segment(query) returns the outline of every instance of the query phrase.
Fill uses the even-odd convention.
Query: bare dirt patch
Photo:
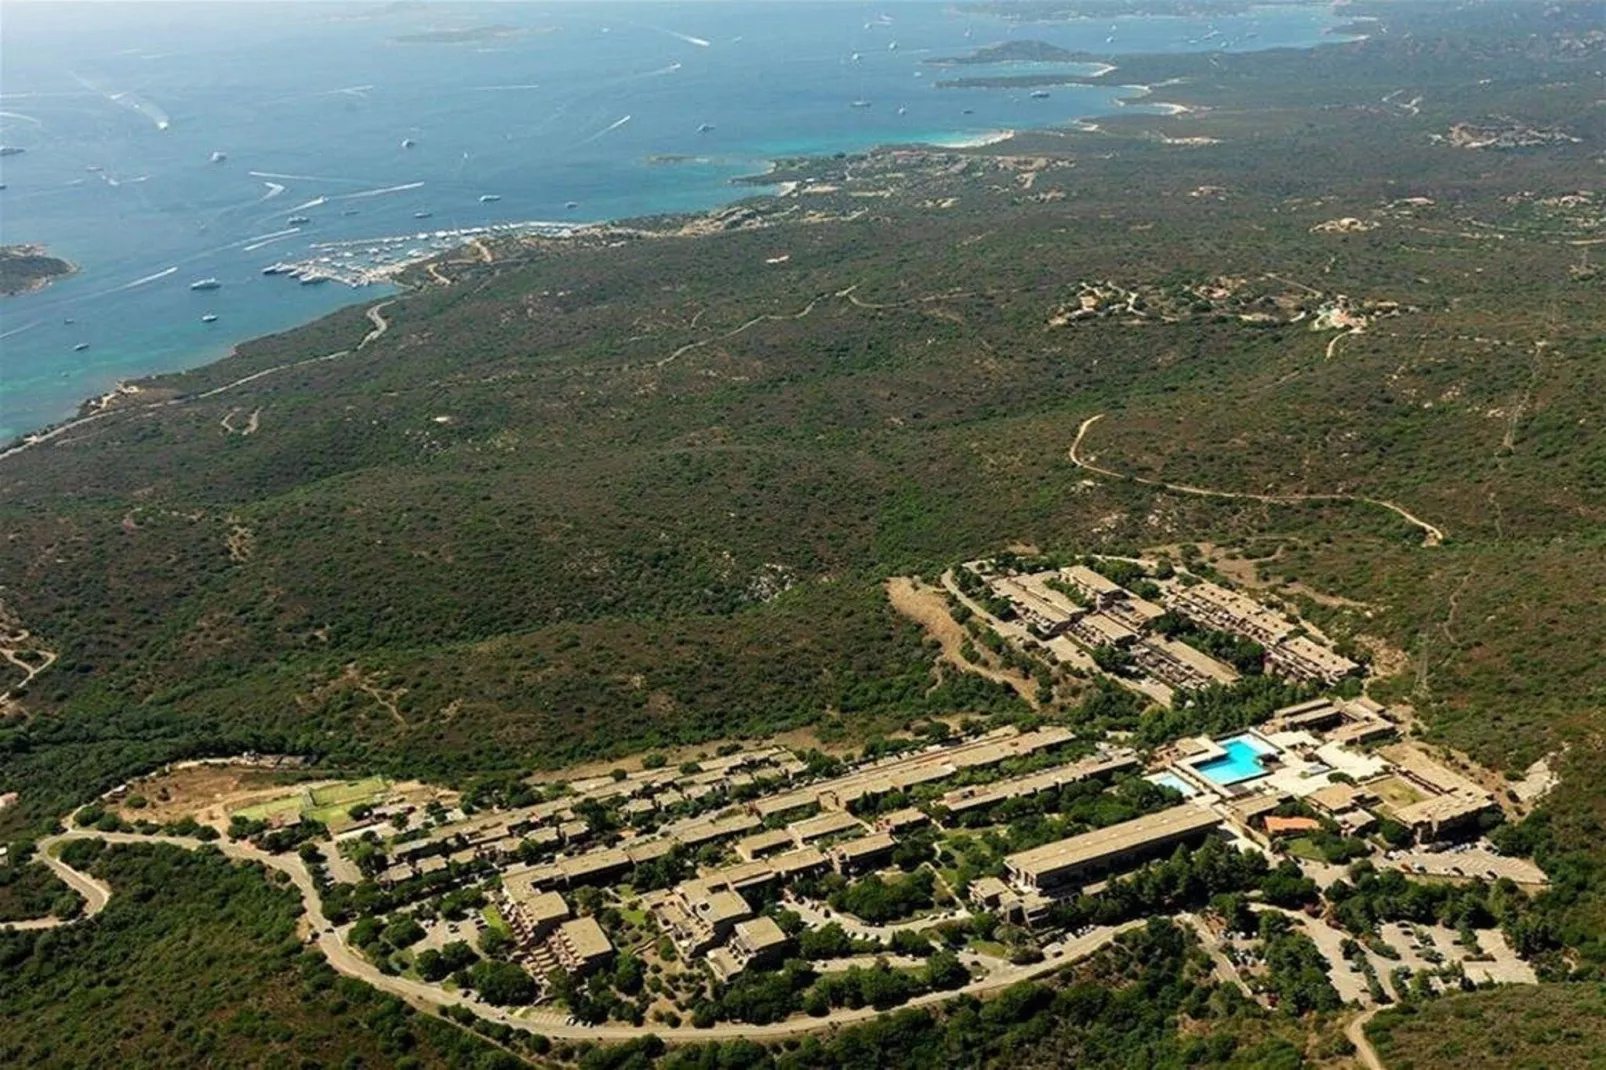
[[[118,812],[127,820],[143,819],[163,824],[191,815],[206,825],[226,826],[229,813],[249,804],[267,801],[296,789],[285,780],[282,772],[251,766],[219,765],[200,765],[172,770],[135,784],[130,794],[144,798],[148,804],[141,808],[130,807],[125,801],[118,806]]]
[[[1009,686],[1034,710],[1039,708],[1035,683],[1023,675],[986,664],[979,664],[964,657],[963,650],[969,637],[949,611],[945,595],[942,588],[927,586],[909,577],[895,577],[887,582],[886,587],[890,603],[897,612],[922,626],[925,631],[941,645],[939,660],[966,672],[970,672]]]

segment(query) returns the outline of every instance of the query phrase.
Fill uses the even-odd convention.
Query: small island
[[[958,66],[995,64],[1017,62],[1069,62],[1087,58],[1082,55],[1043,41],[1032,40],[1004,42],[979,48],[969,55],[961,56],[932,58],[925,61],[930,66]]]
[[[438,29],[400,35],[391,38],[393,43],[406,44],[456,44],[483,43],[520,36],[526,31],[504,24],[453,29]]]
[[[69,261],[48,255],[43,246],[26,244],[0,246],[0,296],[12,296],[42,289],[55,279],[72,274],[78,269]]]

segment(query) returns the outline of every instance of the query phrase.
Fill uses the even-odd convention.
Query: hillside
[[[314,754],[330,767],[455,780],[674,743],[811,726],[824,738],[866,737],[929,714],[1023,710],[1013,691],[972,677],[937,674],[920,630],[888,606],[882,584],[1013,543],[1117,552],[1178,543],[1222,548],[1247,576],[1284,591],[1327,631],[1371,652],[1387,677],[1376,693],[1412,706],[1426,734],[1516,779],[1547,754],[1562,782],[1523,831],[1558,887],[1547,901],[1549,977],[1596,978],[1606,952],[1599,830],[1606,817],[1601,591],[1606,588],[1606,319],[1594,245],[1604,239],[1601,5],[1370,6],[1391,31],[1306,53],[1141,57],[1112,77],[1155,84],[1196,111],[1171,117],[1128,112],[1087,131],[1047,132],[976,150],[917,150],[784,163],[772,178],[797,185],[717,218],[654,220],[582,240],[510,242],[421,271],[409,294],[250,344],[217,365],[144,383],[115,407],[0,459],[0,620],[18,640],[0,740],[0,789],[21,792],[0,832],[32,832],[92,795],[173,757],[255,751]],[[1445,533],[1441,546],[1386,508],[1347,498],[1392,502]],[[1118,478],[1079,468],[1068,452],[1082,422],[1097,414],[1079,454]]]

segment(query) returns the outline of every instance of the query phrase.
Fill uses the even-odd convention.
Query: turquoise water
[[[1138,18],[1017,25],[933,2],[463,4],[358,6],[320,3],[62,3],[7,4],[0,44],[0,141],[27,151],[0,159],[3,241],[42,243],[83,270],[39,293],[0,301],[0,441],[60,419],[123,379],[194,366],[225,355],[233,343],[293,326],[376,292],[262,276],[264,265],[308,257],[313,241],[363,239],[513,221],[588,221],[708,208],[752,193],[729,180],[762,171],[774,155],[852,150],[893,142],[954,140],[1093,116],[1148,99],[1132,87],[1055,88],[1047,100],[1014,90],[937,90],[938,79],[990,70],[937,68],[922,61],[1019,36],[1106,54],[1315,45],[1337,21],[1328,7],[1269,7],[1223,18]],[[459,43],[402,43],[398,37],[494,24],[513,34]],[[188,283],[210,276],[222,288],[195,293]],[[293,231],[288,218],[302,214],[312,221]]]
[[[1265,775],[1266,771],[1260,761],[1260,756],[1269,752],[1265,745],[1251,737],[1241,736],[1222,741],[1221,745],[1226,752],[1224,756],[1192,766],[1196,772],[1217,784],[1228,785]]]
[[[1164,773],[1149,779],[1157,785],[1167,787],[1177,791],[1185,798],[1193,798],[1200,793],[1198,788],[1172,773]]]

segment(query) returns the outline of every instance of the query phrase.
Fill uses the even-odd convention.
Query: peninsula
[[[56,279],[73,274],[78,268],[69,261],[48,255],[43,246],[32,244],[0,245],[0,296],[13,296],[42,289]]]

